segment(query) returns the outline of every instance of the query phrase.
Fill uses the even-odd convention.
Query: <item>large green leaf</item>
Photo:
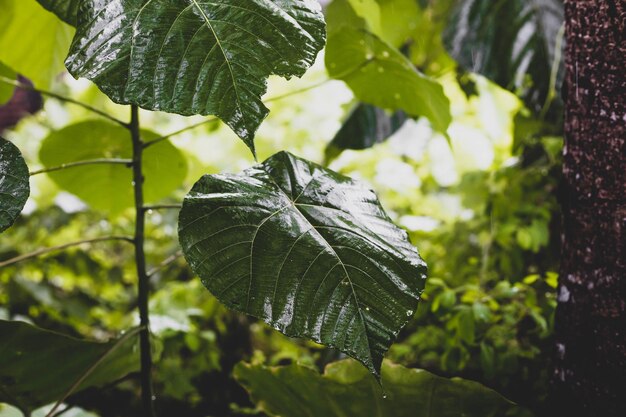
[[[179,218],[179,240],[187,261],[209,290],[227,306],[260,318],[288,336],[303,337],[337,348],[365,364],[371,372],[378,374],[383,355],[415,310],[425,280],[426,266],[408,239],[407,233],[394,225],[381,207],[374,193],[358,182],[282,151],[240,175],[206,175],[198,181],[185,199]]]
[[[326,53],[326,66],[331,77],[345,81],[358,99],[382,108],[393,110],[403,110],[411,116],[423,116],[429,119],[435,129],[445,134],[451,121],[450,104],[441,85],[417,71],[406,57],[376,36],[362,29],[345,26],[335,32],[330,33]]]
[[[77,23],[78,10],[81,0],[37,0],[43,7],[50,11],[54,13],[61,19],[65,22],[75,27]]]
[[[294,417],[358,416],[363,417],[484,417],[522,416],[524,412],[496,392],[475,382],[456,378],[451,379],[439,377],[421,369],[411,369],[385,362],[382,367],[382,388],[370,374],[352,360],[344,360],[327,365],[324,376],[312,369],[296,365],[269,368],[258,365],[239,364],[235,369],[235,377],[249,392],[253,401],[269,416]]]
[[[0,15],[6,10],[10,11],[7,25],[0,32],[0,61],[17,72],[32,80],[36,87],[47,89],[56,77],[65,70],[63,63],[63,59],[69,48],[74,30],[37,4],[36,0],[0,0]]]
[[[76,391],[92,386],[97,386],[112,382],[139,368],[138,339],[132,333],[125,338],[102,343],[80,340],[32,326],[22,322],[0,320],[0,395],[0,401],[14,405],[24,411],[29,411],[58,400],[91,368],[97,364],[78,387]]]
[[[557,39],[564,20],[563,4],[562,0],[467,0],[458,2],[445,35],[445,40],[450,52],[457,61],[467,69],[484,75],[505,88],[518,93],[522,96],[529,107],[537,111],[541,110],[548,98],[559,99],[554,90],[560,88],[562,69],[561,51],[557,49]],[[559,70],[553,73],[553,68]]]
[[[30,194],[29,179],[29,170],[18,148],[10,142],[0,137],[0,232],[4,231],[12,225],[22,210]]]
[[[87,121],[66,127],[49,135],[43,142],[40,151],[40,160],[46,168],[56,167],[68,163],[106,158],[115,158],[128,159],[132,157],[132,144],[127,130],[120,126],[104,121]],[[63,189],[76,195],[93,207],[113,213],[117,213],[126,208],[134,205],[132,182],[132,171],[128,166],[117,164],[101,164],[80,166],[48,173],[51,178]],[[168,141],[162,141],[145,149],[143,165],[145,200],[149,202],[154,202],[169,195],[173,191],[182,185],[187,173],[187,163],[181,152]],[[151,131],[142,131],[142,139],[147,141],[155,139],[159,136]]]
[[[66,65],[74,77],[84,77],[94,81],[114,102],[136,104],[151,110],[162,110],[186,115],[197,114],[214,114],[228,124],[254,152],[253,136],[268,111],[260,99],[266,90],[266,79],[271,73],[286,77],[301,76],[313,62],[317,53],[324,46],[325,28],[319,4],[313,0],[225,0],[217,2],[194,0],[89,0],[81,3],[77,32]]]
[[[0,79],[0,107],[6,103],[10,100],[13,95],[15,88],[14,84],[7,83]],[[9,80],[17,80],[17,73],[11,69],[0,62],[0,77],[3,77]]]
[[[407,119],[406,113],[400,111],[390,114],[384,110],[369,104],[359,103],[352,111],[337,133],[327,147],[326,152],[327,158],[346,149],[360,150],[369,148],[384,141],[400,129]]]

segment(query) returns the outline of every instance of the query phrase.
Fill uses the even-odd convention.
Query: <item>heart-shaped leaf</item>
[[[285,417],[318,416],[401,417],[475,417],[530,416],[527,412],[492,390],[476,382],[457,378],[450,379],[437,376],[421,369],[411,369],[385,362],[382,367],[382,387],[361,367],[352,360],[343,360],[329,364],[322,375],[312,369],[297,365],[269,368],[259,365],[237,364],[234,373],[235,377],[249,392],[252,400],[268,415]]]
[[[29,170],[18,148],[10,142],[0,137],[0,232],[4,231],[12,225],[22,210],[30,194],[29,179]]]
[[[324,45],[325,27],[320,5],[315,0],[224,0],[217,2],[194,0],[88,0],[81,3],[78,20],[78,28],[66,64],[73,76],[91,79],[116,103],[135,104],[151,110],[160,110],[182,114],[215,114],[232,128],[254,153],[253,136],[268,111],[260,99],[266,90],[266,78],[272,74],[288,77],[301,76],[313,62],[317,53]]]
[[[187,261],[209,290],[228,307],[260,318],[288,336],[306,337],[338,349],[359,360],[378,376],[383,355],[415,310],[425,280],[426,266],[408,239],[407,233],[393,224],[380,205],[374,193],[356,181],[283,151],[240,175],[207,175],[199,180],[185,199],[179,218],[179,239]]]
[[[23,322],[0,320],[0,353],[0,402],[12,404],[26,412],[58,400],[82,377],[85,377],[75,391],[112,382],[139,368],[138,345],[136,331],[130,332],[124,337],[104,343],[80,340],[39,328]]]
[[[454,11],[444,38],[450,53],[465,69],[482,74],[504,87],[520,94],[531,109],[540,111],[548,99],[559,99],[557,92],[560,88],[563,71],[563,62],[557,39],[564,20],[563,0],[513,0],[509,1],[479,0],[468,0],[458,3]]]
[[[81,122],[51,133],[43,142],[39,154],[42,164],[47,168],[57,167],[68,163],[111,158],[128,159],[132,157],[132,145],[128,131],[123,127],[104,121],[97,120]],[[74,167],[47,173],[53,180],[65,190],[75,194],[94,208],[107,211],[114,214],[134,205],[134,198],[132,184],[132,171],[128,166],[120,164],[100,164]],[[187,163],[181,152],[168,141],[162,141],[145,149],[143,166],[145,198],[147,202],[155,202],[167,196],[182,184],[187,173]],[[142,139],[146,141],[154,140],[159,137],[156,133],[142,130]]]
[[[75,27],[77,23],[78,10],[81,0],[37,0],[43,7],[57,15],[61,19],[65,22]]]

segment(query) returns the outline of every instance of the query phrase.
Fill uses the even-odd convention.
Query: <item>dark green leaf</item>
[[[403,110],[411,116],[423,116],[429,119],[435,130],[445,133],[451,121],[450,104],[441,85],[416,70],[410,61],[399,51],[372,34],[362,29],[345,26],[334,32],[330,33],[325,57],[327,68],[331,77],[345,81],[359,100],[388,110]]]
[[[0,137],[0,232],[4,231],[12,225],[22,210],[30,194],[29,179],[29,170],[18,148],[10,142]]]
[[[65,22],[75,27],[77,23],[78,10],[81,0],[37,0],[44,8],[52,12]]]
[[[62,57],[67,53],[74,30],[41,7],[34,0],[0,0],[0,14],[4,14],[6,9],[10,11],[6,26],[0,30],[0,61],[15,71],[31,80],[37,88],[48,89],[56,77],[65,70]]]
[[[129,335],[129,337],[104,343],[93,342],[75,339],[61,334],[49,331],[21,322],[0,320],[0,353],[0,401],[14,405],[24,411],[29,411],[58,400],[99,360],[104,358],[79,386],[77,391],[92,386],[102,385],[116,380],[138,369],[139,362],[136,336]]]
[[[522,96],[529,107],[536,111],[540,111],[548,99],[558,99],[555,90],[559,92],[562,69],[561,51],[557,51],[557,36],[564,22],[562,0],[467,0],[459,1],[446,32],[445,40],[451,54],[465,69],[483,74],[505,88],[518,93]],[[552,70],[555,62],[560,69],[554,75]]]
[[[122,127],[103,121],[86,121],[66,127],[53,133],[44,140],[40,152],[40,159],[45,168],[55,167],[67,163],[104,158],[120,158],[127,159],[132,157],[132,146],[128,131]],[[48,174],[60,187],[76,195],[95,208],[115,213],[133,205],[132,170],[124,165],[101,164],[80,166],[53,172]],[[169,195],[172,191],[181,186],[187,172],[187,164],[181,152],[168,141],[162,141],[147,148],[144,154],[143,172],[145,177],[144,190],[146,202],[154,202]],[[155,139],[159,136],[151,131],[142,131],[142,139],[147,141]]]
[[[230,126],[254,152],[253,136],[268,111],[260,99],[266,90],[266,80],[269,75],[276,74],[284,77],[301,76],[313,62],[317,53],[324,46],[325,28],[319,4],[313,0],[225,0],[218,2],[201,2],[197,0],[165,0],[156,2],[149,0],[90,0],[81,3],[77,31],[66,65],[73,76],[91,79],[115,102],[126,104],[132,103],[151,110],[162,110],[186,115],[197,114],[214,114]]]
[[[260,318],[288,336],[303,337],[337,348],[364,363],[371,372],[378,374],[383,355],[414,311],[424,284],[426,266],[408,239],[407,233],[394,225],[381,207],[374,193],[358,182],[282,151],[240,175],[207,175],[197,182],[184,201],[179,220],[179,238],[186,259],[210,291],[227,306]]]
[[[235,377],[249,392],[253,401],[269,416],[293,417],[312,416],[407,417],[500,417],[506,415],[521,415],[523,411],[494,391],[474,382],[457,378],[449,379],[440,377],[420,369],[410,369],[385,362],[382,367],[382,389],[375,379],[353,361],[346,360],[329,364],[323,376],[311,369],[297,365],[269,368],[240,363],[235,369]]]
[[[381,143],[402,127],[407,118],[406,114],[400,111],[390,114],[380,108],[360,102],[350,114],[327,148],[326,153],[339,152],[346,149],[353,149],[357,150],[370,148],[376,144]]]

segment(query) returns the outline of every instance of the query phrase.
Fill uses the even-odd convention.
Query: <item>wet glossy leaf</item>
[[[80,340],[39,328],[23,322],[0,320],[0,353],[0,401],[11,404],[27,412],[60,399],[75,382],[100,359],[107,354],[103,360],[86,378],[77,391],[92,386],[102,385],[116,380],[139,368],[138,341],[135,336],[103,343]]]
[[[46,168],[57,167],[67,163],[106,158],[115,158],[128,159],[132,157],[132,146],[128,131],[122,127],[103,121],[86,121],[66,127],[53,133],[43,141],[40,151],[40,160]],[[125,165],[100,164],[102,165],[86,165],[48,173],[50,177],[63,189],[76,195],[93,207],[113,213],[117,213],[126,208],[133,206],[134,200],[132,185],[132,171]],[[184,182],[187,171],[187,163],[181,152],[168,141],[162,141],[147,148],[144,154],[143,174],[145,178],[144,187],[146,203],[153,203],[167,196]],[[156,139],[158,135],[149,131],[142,131],[142,139],[146,141]]]
[[[296,365],[269,368],[258,365],[239,364],[235,369],[235,377],[249,392],[253,401],[268,415],[286,417],[317,416],[402,417],[499,417],[507,415],[524,415],[522,410],[494,391],[475,382],[457,378],[449,379],[440,377],[420,369],[411,369],[385,362],[382,367],[382,388],[373,377],[351,359],[328,364],[323,375],[312,369]]]
[[[301,76],[313,62],[317,53],[324,45],[325,27],[319,4],[313,0],[228,0],[217,2],[203,2],[195,0],[167,0],[156,2],[148,0],[90,0],[81,3],[77,32],[66,65],[74,77],[84,77],[94,81],[114,102],[136,104],[147,109],[160,110],[182,114],[215,114],[232,128],[254,152],[253,136],[268,111],[260,99],[266,90],[266,79],[271,73],[286,77]]]
[[[359,100],[388,110],[402,110],[412,116],[422,116],[428,118],[435,130],[445,133],[451,121],[450,104],[440,84],[416,70],[410,61],[397,50],[373,34],[361,29],[348,26],[343,27],[329,34],[328,43],[325,56],[327,68],[331,77],[345,81]]]
[[[4,231],[12,225],[22,210],[30,194],[29,179],[29,172],[25,162],[18,148],[10,142],[0,137],[0,232]]]
[[[383,355],[414,311],[424,284],[426,266],[408,239],[407,233],[394,225],[381,207],[374,193],[358,182],[282,151],[240,175],[208,175],[199,180],[185,199],[179,221],[179,239],[187,261],[209,290],[228,307],[260,318],[288,336],[303,337],[337,348],[364,363],[371,372],[378,374]]]
[[[52,12],[65,22],[73,26],[76,26],[77,20],[78,10],[81,0],[37,0],[44,8]]]
[[[10,10],[10,17],[6,26],[0,32],[0,61],[18,73],[27,77],[39,88],[48,89],[53,80],[60,74],[64,72],[63,57],[67,54],[74,30],[44,9],[33,0],[0,0],[0,13]]]
[[[516,92],[523,97],[528,106],[536,111],[540,111],[551,93],[556,101],[559,95],[553,90],[559,91],[562,77],[562,58],[558,58],[561,54],[557,49],[557,38],[564,19],[563,4],[561,0],[468,0],[459,1],[446,32],[445,41],[451,54],[465,69],[483,74],[505,88]],[[553,66],[557,59],[558,77],[552,79]]]
[[[350,114],[326,149],[327,157],[347,149],[352,149],[357,150],[370,148],[376,144],[383,142],[399,129],[407,119],[406,113],[399,111],[391,114],[380,108],[367,104],[359,103]]]

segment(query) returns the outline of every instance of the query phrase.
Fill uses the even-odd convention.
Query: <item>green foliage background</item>
[[[403,22],[417,40],[407,55],[413,64],[435,79],[451,103],[451,124],[446,138],[423,119],[408,122],[388,141],[363,151],[345,151],[328,163],[330,168],[368,182],[377,192],[390,217],[408,231],[429,266],[429,279],[418,311],[386,356],[394,362],[448,376],[460,376],[478,381],[533,410],[541,410],[547,390],[558,259],[559,223],[557,200],[560,164],[561,138],[524,109],[521,99],[478,75],[455,72],[453,59],[442,49],[440,16],[445,13],[443,2],[433,2],[416,13],[412,22]],[[152,326],[159,351],[156,376],[157,407],[162,415],[215,416],[260,414],[231,373],[236,364],[243,360],[256,364],[282,365],[296,362],[319,369],[344,355],[314,343],[286,338],[255,319],[226,310],[201,284],[181,259],[154,273],[151,302]],[[0,270],[0,319],[23,320],[70,335],[105,340],[137,324],[133,255],[124,242],[109,242],[69,249]],[[316,162],[325,161],[325,148],[360,97],[339,81],[327,81],[323,54],[302,79],[287,81],[271,77],[267,97],[281,96],[302,89],[306,91],[267,103],[271,113],[259,129],[255,143],[260,161],[283,149]],[[91,237],[132,234],[133,210],[96,210],[60,188],[46,175],[31,177],[31,198],[16,225],[0,237],[0,260],[41,248]],[[184,182],[166,198],[149,203],[178,203],[201,174],[224,172],[235,173],[254,164],[251,153],[227,126],[212,122],[174,137],[171,141],[185,158],[188,169]],[[21,149],[32,171],[42,166],[40,148],[47,135],[66,126],[93,118],[83,110],[48,98],[42,111],[2,134]],[[117,384],[100,389],[88,389],[72,397],[71,403],[104,416],[138,415],[137,380],[131,375]],[[154,210],[148,214],[148,265],[157,265],[177,252],[176,210]],[[124,118],[128,110],[111,102],[90,83],[41,73],[43,86]],[[141,112],[143,128],[164,134],[204,120],[160,113]],[[0,55],[1,62],[13,67],[13,58]],[[15,60],[32,65],[42,65],[18,56]],[[13,68],[27,76],[30,67]],[[101,192],[87,187],[83,193]],[[167,170],[155,174],[167,178]]]

